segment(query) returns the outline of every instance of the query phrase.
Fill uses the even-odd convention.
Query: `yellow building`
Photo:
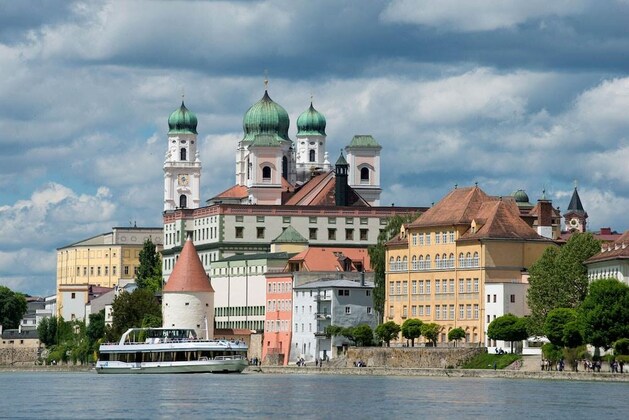
[[[57,249],[57,314],[68,312],[81,313],[79,306],[85,305],[87,297],[82,291],[87,290],[89,286],[94,286],[112,288],[124,285],[133,281],[139,265],[139,255],[145,240],[149,239],[155,243],[158,250],[162,250],[163,236],[162,228],[115,227],[109,232]],[[64,297],[69,294],[75,302],[68,301],[64,303]],[[78,306],[71,310],[69,306]]]
[[[438,343],[447,343],[447,333],[453,328],[461,327],[465,332],[467,345],[483,345],[487,323],[485,317],[485,285],[527,282],[524,274],[530,265],[538,259],[546,248],[554,245],[552,239],[539,235],[549,230],[544,225],[552,209],[550,202],[541,199],[537,206],[540,225],[537,231],[520,217],[520,212],[513,198],[490,197],[477,187],[455,189],[413,222],[403,227],[399,235],[387,244],[387,255],[385,321],[393,321],[401,325],[407,318],[417,318],[426,323],[436,323],[444,327]],[[516,297],[521,300],[525,299],[525,295]],[[520,302],[519,308],[527,307]]]

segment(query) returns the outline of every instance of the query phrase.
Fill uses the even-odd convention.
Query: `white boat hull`
[[[233,360],[215,360],[201,361],[179,362],[156,362],[128,363],[116,361],[102,362],[98,362],[95,369],[98,374],[150,374],[173,373],[240,373],[246,368],[248,364],[246,360],[240,359]]]

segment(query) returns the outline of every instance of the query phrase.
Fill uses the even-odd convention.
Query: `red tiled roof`
[[[629,258],[629,230],[625,232],[617,239],[612,244],[608,243],[603,244],[602,247],[603,251],[593,256],[584,262],[586,263],[591,263],[601,261],[611,260],[618,259],[625,259]]]
[[[238,198],[242,199],[248,197],[248,187],[240,185],[235,185],[213,197],[213,199],[222,198]]]
[[[201,261],[191,239],[189,237],[185,243],[180,255],[175,264],[172,272],[163,290],[165,292],[214,292],[209,279],[204,269]]]
[[[336,206],[335,190],[336,188],[336,178],[333,170],[319,175],[312,178],[304,184],[283,204],[288,205],[321,206]],[[354,189],[348,186],[348,205],[352,206],[369,207],[369,205]]]
[[[289,261],[293,263],[302,262],[304,271],[345,271],[341,262],[343,258],[348,258],[353,262],[361,262],[365,271],[371,271],[369,255],[367,249],[357,248],[341,248],[319,247],[311,247],[291,258]],[[352,263],[352,271],[357,271]]]
[[[482,204],[473,220],[478,224],[483,223],[474,233],[471,228],[460,238],[464,239],[498,238],[513,239],[544,240],[549,240],[541,236],[533,229],[520,217],[519,210],[515,202],[512,199],[493,201],[488,201]]]
[[[453,190],[435,205],[427,210],[408,226],[412,227],[452,225],[469,224],[477,213],[483,203],[487,201],[497,201],[498,198],[489,196],[477,187],[467,187],[463,188],[457,188]]]

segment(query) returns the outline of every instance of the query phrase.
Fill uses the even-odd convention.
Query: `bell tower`
[[[200,207],[200,187],[201,163],[197,149],[197,116],[187,109],[182,99],[181,106],[172,113],[168,120],[169,129],[168,134],[168,146],[164,163],[164,211],[186,208],[194,209]]]
[[[563,214],[567,230],[573,232],[580,232],[582,233],[586,231],[586,224],[588,216],[587,212],[584,209],[579,196],[576,185],[575,186],[567,211]]]

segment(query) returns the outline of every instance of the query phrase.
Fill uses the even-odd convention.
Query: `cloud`
[[[525,2],[517,0],[470,0],[461,2],[457,0],[393,0],[382,13],[381,17],[386,22],[412,23],[460,32],[489,31],[517,26],[530,20],[554,16],[565,16],[576,15],[583,11],[586,3],[584,0],[558,0],[550,2],[543,0],[529,0]]]

